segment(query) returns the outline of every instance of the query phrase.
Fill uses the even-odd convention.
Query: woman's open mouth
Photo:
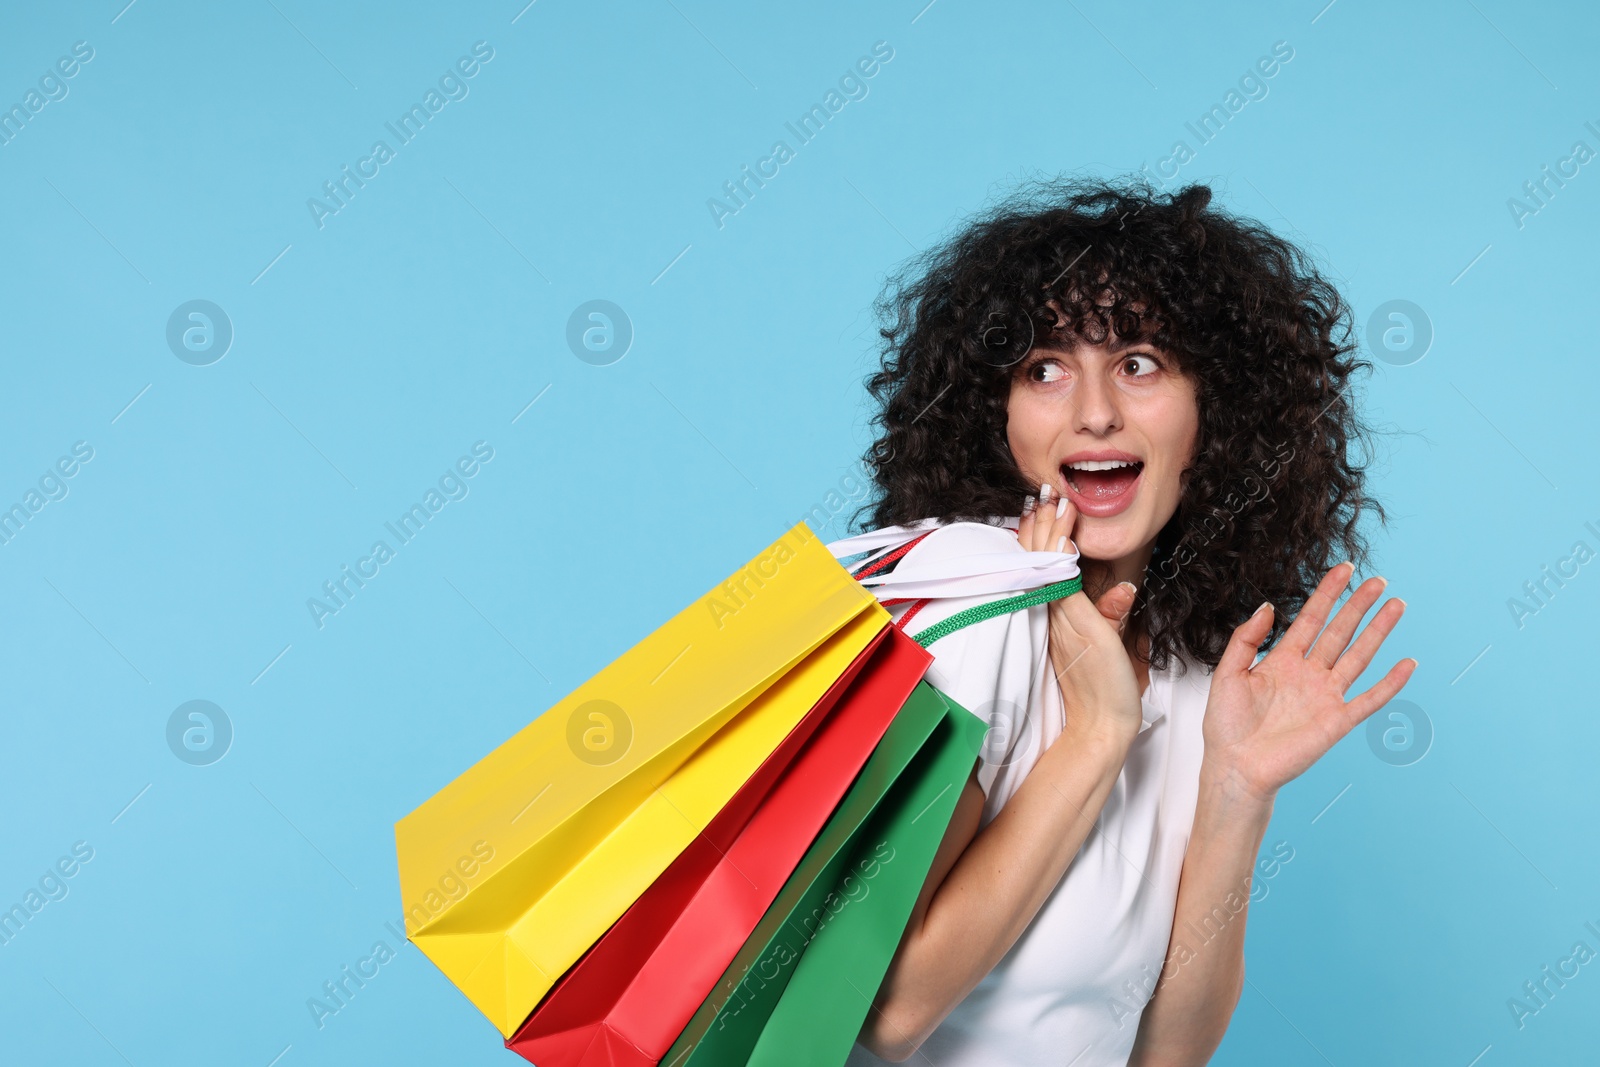
[[[1120,513],[1132,504],[1144,465],[1142,461],[1131,459],[1074,460],[1062,464],[1061,470],[1074,504],[1082,515],[1092,517],[1109,517]]]

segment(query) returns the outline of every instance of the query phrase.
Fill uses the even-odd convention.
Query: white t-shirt
[[[1160,972],[1169,943],[1181,868],[1193,821],[1202,751],[1201,723],[1209,690],[1210,668],[1186,660],[1167,671],[1153,671],[1142,701],[1143,724],[1095,826],[1059,883],[1011,950],[927,1038],[913,1060],[936,1067],[1124,1067],[1133,1045],[1140,1015]],[[1048,605],[1040,605],[967,626],[932,643],[928,682],[990,724],[977,775],[986,795],[981,825],[991,821],[1021,784],[1040,755],[1063,731],[1063,705],[1048,652]],[[979,523],[955,523],[937,529],[908,553],[899,565],[931,563],[972,553],[1024,552],[1013,530]],[[904,628],[914,634],[961,610],[1005,597],[1001,594],[930,601]],[[867,1067],[885,1063],[857,1044],[846,1067]],[[910,605],[897,605],[890,610],[898,618]]]

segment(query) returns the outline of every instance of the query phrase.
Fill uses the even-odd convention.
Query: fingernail
[[[1402,598],[1395,598],[1401,605],[1403,610],[1407,606],[1407,602]]]
[[[1046,502],[1050,499],[1051,487],[1048,483],[1042,483],[1038,501],[1042,504]]]
[[[1059,499],[1056,511],[1056,517],[1059,518],[1063,517],[1069,504],[1069,500],[1065,495]]]
[[[1036,505],[1036,500],[1034,496],[1030,495],[1025,498],[1022,510],[1023,515],[1031,514],[1035,509]]]
[[[1069,536],[1063,535],[1059,538],[1056,551],[1063,553],[1067,551],[1068,537]]]
[[[1265,609],[1271,608],[1270,601],[1264,601],[1255,611],[1252,616],[1258,615]]]
[[[1137,595],[1137,586],[1130,581],[1123,580],[1117,584],[1121,587],[1127,587],[1132,594]]]

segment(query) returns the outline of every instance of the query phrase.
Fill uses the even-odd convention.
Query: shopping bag
[[[396,824],[396,844],[408,936],[508,1038],[546,992],[697,836],[771,755],[888,623],[888,612],[835,561],[802,523],[489,754]]]
[[[714,1067],[751,1062],[840,1064],[848,1053],[890,961],[986,732],[981,720],[920,681],[852,789],[768,911],[661,1062],[669,1067]],[[841,943],[859,937],[858,947]]]
[[[949,707],[938,733],[918,754],[918,765],[897,784],[897,795],[882,807],[860,839],[848,868],[864,888],[861,897],[852,899],[847,875],[834,889],[847,903],[811,938],[749,1057],[749,1067],[840,1067],[849,1055],[900,942],[987,731],[985,723],[940,692]]]
[[[666,1052],[764,914],[854,780],[932,660],[930,654],[900,630],[889,626],[858,676],[840,679],[844,693],[751,813],[747,794],[763,785],[755,777],[557,985],[506,1046],[542,1067],[654,1067]]]
[[[866,771],[823,834],[662,1062],[672,1067],[719,1067],[723,1064],[837,1067],[846,1059],[900,941],[986,733],[986,723],[923,681],[895,723],[911,722],[914,709],[940,709],[933,730],[914,745],[915,758],[883,786],[882,802],[850,808],[870,779]],[[853,575],[886,605],[911,602],[897,620],[924,648],[965,626],[1068,596],[1082,589],[1075,553],[1021,552],[1009,547],[982,554],[905,558],[940,522],[926,520],[859,535],[828,545],[838,560],[870,552]],[[922,608],[937,599],[1011,593],[953,613],[929,627],[907,626]],[[992,524],[1015,529],[1015,518]]]

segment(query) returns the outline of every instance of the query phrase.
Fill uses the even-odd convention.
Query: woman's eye
[[[1062,380],[1066,375],[1065,369],[1056,360],[1041,360],[1032,367],[1031,377],[1037,382],[1050,383]]]
[[[1152,373],[1160,368],[1160,364],[1156,361],[1154,357],[1146,354],[1136,354],[1125,357],[1123,366],[1134,376],[1141,376]]]

